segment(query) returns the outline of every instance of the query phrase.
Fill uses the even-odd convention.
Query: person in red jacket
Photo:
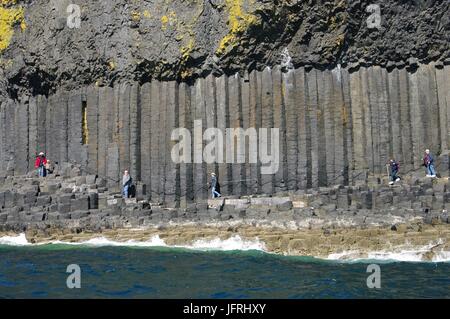
[[[35,164],[35,168],[37,168],[40,177],[45,177],[47,174],[46,168],[47,160],[44,153],[42,152],[40,152],[38,156],[36,158]]]

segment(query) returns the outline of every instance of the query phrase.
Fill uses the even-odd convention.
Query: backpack
[[[220,193],[220,185],[218,181],[217,179],[216,184],[215,190],[219,193]]]
[[[396,170],[398,171],[400,167],[400,166],[398,162],[395,162],[394,165]]]

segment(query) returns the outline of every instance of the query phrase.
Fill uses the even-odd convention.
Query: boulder
[[[65,214],[70,212],[71,210],[71,204],[69,203],[59,203],[58,208],[58,212],[61,214]]]
[[[80,196],[79,196],[74,199],[72,199],[70,204],[71,206],[71,211],[85,210],[89,210],[89,201],[90,203],[89,196],[87,195],[82,195]]]
[[[75,195],[71,193],[69,194],[62,194],[57,197],[57,200],[59,204],[70,204],[73,198],[74,200],[75,196]]]
[[[288,211],[292,209],[293,208],[293,204],[292,201],[286,201],[286,202],[279,204],[276,205],[276,209],[279,211]]]
[[[84,218],[90,215],[90,213],[89,211],[77,210],[79,211],[75,211],[71,212],[71,219],[75,219],[73,220]]]
[[[39,206],[46,206],[50,204],[52,200],[51,196],[38,196],[36,200],[36,205]]]

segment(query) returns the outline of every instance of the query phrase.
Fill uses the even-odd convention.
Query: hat
[[[216,174],[213,172],[210,174],[215,176]]]
[[[44,155],[44,152],[40,152],[39,155],[39,156]]]

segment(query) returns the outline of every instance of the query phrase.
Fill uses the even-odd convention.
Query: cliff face
[[[35,153],[43,150],[52,161],[82,163],[87,170],[109,177],[113,185],[124,169],[129,168],[135,179],[143,181],[153,200],[171,202],[207,197],[205,186],[210,171],[218,170],[224,194],[271,193],[337,184],[352,184],[365,179],[366,173],[383,174],[389,157],[393,156],[401,162],[403,173],[420,168],[422,151],[428,147],[436,154],[445,152],[449,146],[450,14],[448,0],[384,1],[381,5],[381,28],[367,28],[369,1],[256,1],[237,0],[181,1],[78,1],[81,8],[81,28],[68,28],[66,8],[70,1],[6,1],[1,1],[1,32],[0,50],[2,67],[0,71],[0,171],[4,174],[22,174],[32,169]],[[172,159],[171,130],[181,126],[195,132],[195,120],[201,120],[204,128],[280,128],[280,169],[273,175],[260,174],[261,164],[175,164]]]
[[[366,11],[372,0],[190,0],[76,1],[81,10],[80,28],[69,28],[67,21],[76,22],[66,8],[74,1],[64,0],[1,0],[0,50],[2,66],[0,92],[15,97],[21,93],[41,94],[48,95],[62,88],[69,90],[95,83],[105,85],[126,81],[147,82],[151,79],[168,80],[190,80],[211,74],[217,75],[256,70],[262,71],[265,67],[283,64],[285,68],[297,67],[331,68],[339,64],[350,67],[377,65],[384,67],[402,66],[413,58],[422,63],[450,59],[450,3],[446,0],[385,0],[380,2],[381,23],[379,28],[368,28],[367,19],[373,14]]]
[[[385,164],[392,155],[401,162],[402,174],[421,169],[421,158],[425,148],[430,148],[434,154],[446,153],[449,145],[450,66],[438,67],[432,63],[410,73],[406,68],[389,71],[378,66],[360,69],[353,72],[340,68],[322,71],[302,68],[282,72],[280,67],[251,72],[243,76],[237,75],[216,77],[212,75],[197,79],[193,85],[171,81],[152,81],[141,85],[137,83],[98,88],[94,86],[74,91],[59,91],[47,98],[40,95],[2,103],[0,111],[1,171],[20,175],[32,169],[35,152],[43,150],[52,161],[64,162],[69,161],[83,164],[88,170],[110,178],[110,185],[119,180],[121,170],[130,169],[135,179],[144,181],[153,200],[172,202],[181,199],[206,198],[208,173],[217,169],[224,194],[238,195],[302,189],[337,184],[351,184],[365,180],[367,173],[386,174]],[[175,163],[172,154],[174,143],[171,139],[172,130],[179,127],[186,128],[193,134],[190,144],[193,153],[204,150],[208,142],[202,139],[201,133],[207,128],[216,127],[225,132],[225,128],[279,128],[279,170],[274,174],[261,174],[261,162],[251,164],[247,153],[244,164],[235,164]],[[224,145],[223,154],[233,153]],[[443,166],[438,168],[443,173],[449,169]],[[200,135],[196,137],[195,130],[200,130]],[[230,135],[225,135],[224,141],[229,140]]]

